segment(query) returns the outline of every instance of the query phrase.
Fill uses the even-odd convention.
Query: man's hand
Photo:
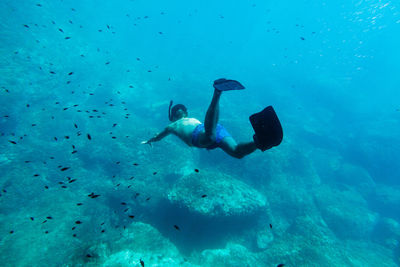
[[[149,144],[152,148],[152,146],[151,142],[147,140],[148,141],[142,141],[141,144]]]

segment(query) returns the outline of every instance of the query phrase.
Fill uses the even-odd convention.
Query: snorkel
[[[171,110],[171,106],[173,105],[173,101],[171,99],[170,102],[169,106],[168,115],[169,121],[172,121]]]

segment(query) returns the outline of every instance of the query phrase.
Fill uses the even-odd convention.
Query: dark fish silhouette
[[[79,221],[75,221],[75,224],[81,224],[82,222],[78,220]]]
[[[194,169],[194,171],[198,173],[200,171],[198,169]]]
[[[286,265],[284,264],[278,264],[277,267],[284,267]]]
[[[269,225],[272,230],[272,224],[269,224]]]
[[[18,144],[14,141],[10,140],[8,141],[13,144]]]
[[[141,260],[143,259],[140,259],[140,263],[142,267],[144,267],[145,266],[143,261]]]
[[[179,231],[180,231],[180,228],[176,225],[174,225],[174,228]]]
[[[65,171],[71,168],[69,167],[65,167],[61,169],[61,171]]]
[[[204,198],[208,195],[203,194],[205,195],[202,195],[202,198]]]
[[[100,196],[101,195],[97,195],[92,192],[92,193],[87,196],[91,198],[96,198]]]
[[[87,135],[88,140],[91,140],[91,136],[92,135],[88,134]]]
[[[134,217],[134,215],[129,215],[129,218],[133,219]]]

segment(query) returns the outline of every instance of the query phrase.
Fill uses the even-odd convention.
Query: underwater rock
[[[121,238],[112,245],[112,253],[104,259],[104,264],[101,266],[140,266],[140,260],[141,258],[146,266],[195,266],[186,261],[181,255],[176,247],[155,228],[148,224],[136,222],[126,229]]]
[[[323,219],[332,231],[340,238],[361,239],[367,238],[372,232],[378,219],[378,215],[369,210],[366,202],[359,193],[353,190],[340,191],[326,186],[324,187],[320,187],[315,194],[315,198]]]
[[[363,168],[361,167],[345,163],[341,165],[339,169],[335,171],[335,182],[338,183],[342,183],[347,185],[356,186],[362,189],[367,190],[371,190],[375,185],[375,183],[368,172]]]
[[[381,215],[394,218],[400,221],[400,189],[392,186],[388,186],[380,184],[377,184],[374,191],[370,196],[369,201],[370,207],[374,210],[378,211]]]
[[[201,262],[201,266],[222,266],[220,267],[229,266],[260,266],[260,262],[257,262],[257,259],[255,255],[249,251],[243,246],[238,244],[228,243],[224,249],[209,249],[205,250],[201,253],[199,261]]]
[[[381,244],[391,249],[395,249],[400,248],[400,223],[395,220],[391,218],[382,218],[377,224],[374,230],[373,236],[373,240],[376,242]]]
[[[267,249],[270,244],[274,239],[273,233],[272,233],[271,229],[263,229],[259,231],[258,231],[256,239],[257,247],[260,249]]]
[[[219,216],[223,217],[252,215],[266,205],[266,198],[254,189],[243,182],[225,174],[202,171],[198,173],[195,172],[189,175],[181,177],[175,184],[168,194],[168,200],[172,203],[183,207],[187,207],[189,211],[199,213],[203,215],[212,217]]]

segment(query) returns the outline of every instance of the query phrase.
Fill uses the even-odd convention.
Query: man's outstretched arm
[[[171,129],[168,125],[163,131],[157,134],[153,137],[146,141],[143,141],[140,143],[145,144],[152,144],[150,143],[155,142],[159,141],[170,134],[171,134]]]

